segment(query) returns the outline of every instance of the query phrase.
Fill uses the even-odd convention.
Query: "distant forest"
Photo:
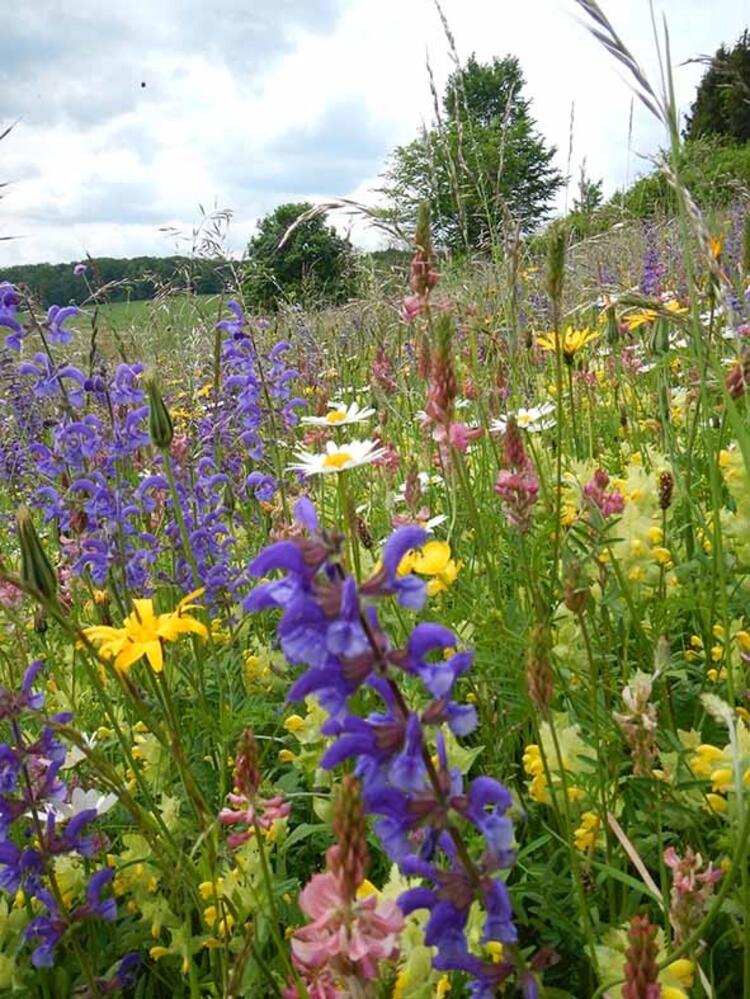
[[[100,257],[86,262],[86,275],[74,275],[74,263],[54,264],[45,263],[7,267],[0,270],[0,280],[27,287],[36,301],[42,306],[74,304],[80,305],[90,298],[89,283],[94,290],[107,286],[106,301],[143,300],[153,298],[158,290],[168,285],[198,294],[220,293],[225,286],[226,266],[224,261],[177,256],[161,257],[143,256],[123,259]]]
[[[218,294],[234,284],[225,260],[175,256],[164,257],[141,256],[132,258],[99,257],[84,262],[87,269],[84,276],[74,274],[75,262],[59,264],[46,263],[0,267],[0,280],[28,288],[34,299],[42,306],[75,304],[80,305],[90,298],[90,288],[100,291],[106,287],[102,300],[115,302],[152,299],[165,286],[198,294]],[[392,248],[356,254],[361,263],[374,269],[381,277],[397,272],[405,281],[411,255],[402,250]]]

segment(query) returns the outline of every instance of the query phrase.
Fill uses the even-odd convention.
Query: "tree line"
[[[141,256],[130,258],[97,257],[83,262],[87,269],[82,273],[75,273],[76,263],[19,265],[3,268],[0,279],[28,288],[35,301],[46,307],[55,304],[82,304],[90,298],[92,288],[104,290],[101,298],[115,302],[151,299],[164,287],[182,289],[197,294],[220,293],[224,285],[223,261],[219,260],[192,258],[176,255],[167,257]]]

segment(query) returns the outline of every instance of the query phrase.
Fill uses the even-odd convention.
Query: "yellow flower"
[[[503,946],[502,942],[491,940],[485,944],[485,948],[490,958],[493,963],[501,963],[503,956]]]
[[[437,984],[436,991],[436,999],[443,999],[452,988],[451,983],[447,975],[442,975]]]
[[[431,577],[427,587],[427,594],[431,596],[444,591],[454,582],[458,574],[459,566],[451,556],[450,545],[444,541],[434,540],[426,543],[422,549],[407,552],[401,560],[397,572],[400,577],[412,572],[425,576]]]
[[[124,673],[144,655],[155,672],[160,672],[163,667],[163,643],[177,640],[181,634],[194,633],[206,638],[208,633],[205,625],[191,617],[189,613],[196,606],[192,601],[204,591],[199,589],[181,600],[173,612],[159,615],[154,614],[152,599],[133,599],[133,610],[126,618],[121,628],[101,625],[84,628],[84,635],[93,643],[99,646],[100,655],[108,659],[114,659],[115,668]]]
[[[401,969],[398,973],[394,986],[391,999],[403,999],[405,989],[409,979],[409,975],[407,969]]]
[[[724,758],[724,753],[722,749],[710,744],[702,744],[697,747],[691,761],[692,769],[698,777],[710,778],[716,763]]]
[[[218,928],[217,932],[219,937],[226,937],[230,935],[235,922],[234,918],[230,912],[219,913],[216,906],[212,905],[204,909],[203,916],[204,920],[209,927],[214,928],[218,922]]]
[[[576,354],[588,343],[600,336],[599,332],[590,328],[576,329],[568,325],[561,338],[555,330],[536,338],[537,344],[544,350],[556,353],[560,349],[566,361],[571,362]]]
[[[645,324],[653,322],[666,313],[678,314],[686,312],[686,308],[681,306],[677,301],[672,299],[665,303],[660,310],[650,309],[645,309],[634,311],[623,317],[625,325],[627,326],[628,331],[633,331]]]
[[[580,826],[574,831],[574,842],[577,849],[583,851],[590,849],[595,845],[596,838],[600,823],[599,817],[593,812],[588,812],[582,813]]]
[[[549,803],[549,797],[546,778],[540,747],[536,744],[531,744],[526,747],[522,760],[525,771],[532,779],[529,785],[529,794],[532,800],[538,803]]]
[[[364,879],[358,887],[356,891],[356,898],[359,900],[364,900],[374,895],[380,898],[381,894],[380,890],[370,881],[368,879]]]
[[[706,796],[707,806],[708,810],[718,814],[725,814],[728,809],[728,805],[726,799],[717,794],[709,793]]]
[[[283,726],[286,731],[291,733],[295,733],[299,731],[304,727],[305,723],[304,719],[295,713],[284,721]]]

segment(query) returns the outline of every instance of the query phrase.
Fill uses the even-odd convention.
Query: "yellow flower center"
[[[326,456],[323,463],[323,467],[341,469],[351,462],[353,461],[352,455],[345,451],[341,451],[327,455]]]
[[[326,415],[326,421],[329,423],[334,424],[342,422],[346,419],[346,415],[347,415],[345,410],[333,410]]]

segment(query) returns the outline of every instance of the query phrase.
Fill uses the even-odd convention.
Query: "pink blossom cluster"
[[[503,441],[503,458],[505,466],[499,473],[495,483],[494,490],[501,499],[503,512],[511,526],[522,533],[526,533],[531,525],[534,506],[538,500],[539,482],[533,462],[526,453],[516,420],[510,417]]]
[[[219,821],[226,825],[246,825],[246,829],[230,833],[226,839],[230,848],[235,849],[248,840],[254,833],[256,825],[264,830],[268,830],[276,820],[288,816],[291,811],[291,804],[284,799],[281,794],[268,799],[256,798],[253,802],[244,794],[229,793],[226,798],[234,808],[223,808],[219,813]]]
[[[723,876],[721,870],[713,869],[711,862],[705,871],[701,871],[703,861],[700,853],[695,854],[689,846],[682,858],[676,853],[674,847],[670,846],[664,851],[664,861],[672,871],[672,885],[670,895],[670,921],[675,931],[675,939],[678,944],[687,938],[692,930],[699,925],[716,882]]]
[[[12,583],[7,581],[0,581],[0,607],[9,610],[19,610],[23,602],[23,591]]]
[[[610,480],[608,474],[602,469],[597,469],[591,480],[584,485],[583,490],[584,495],[594,507],[598,509],[604,518],[616,514],[622,513],[624,509],[624,498],[618,491],[606,492]]]
[[[337,999],[352,994],[346,988],[339,990],[337,985],[345,985],[346,980],[374,980],[378,973],[378,961],[397,957],[399,937],[404,925],[404,916],[394,900],[380,900],[377,892],[355,900],[350,897],[338,858],[339,846],[332,846],[326,853],[328,868],[325,872],[314,875],[299,895],[299,906],[311,922],[295,931],[291,939],[292,952],[295,963],[313,999]],[[296,999],[297,990],[293,987],[285,992],[286,999]]]

